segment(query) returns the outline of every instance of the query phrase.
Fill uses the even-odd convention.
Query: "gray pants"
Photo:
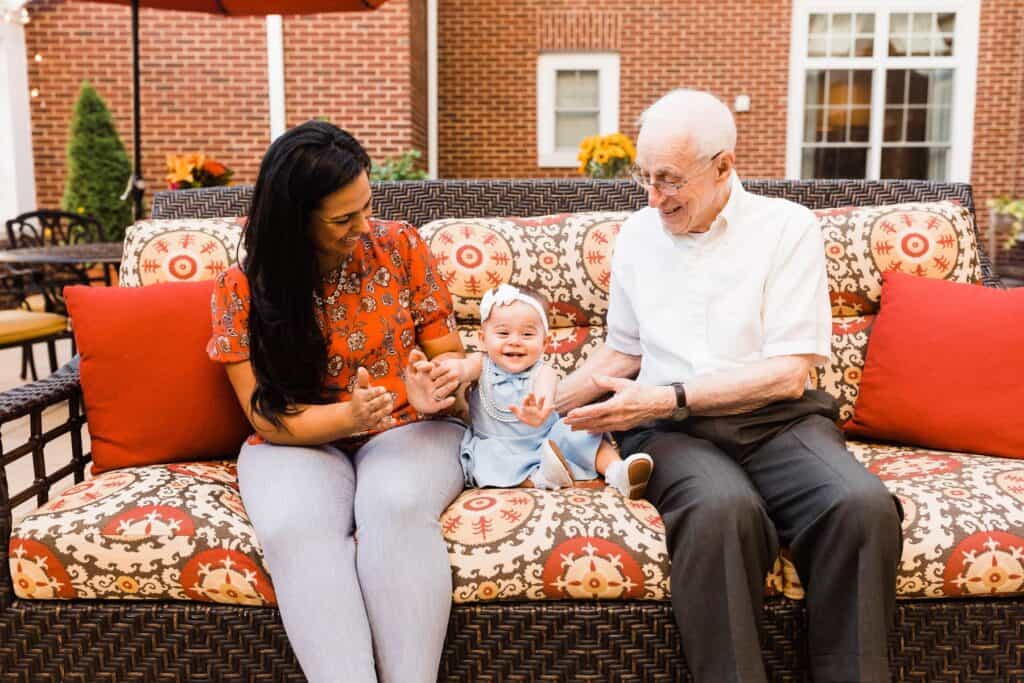
[[[379,681],[402,683],[436,681],[450,611],[452,587],[450,565],[438,518],[464,486],[458,451],[464,428],[452,422],[426,421],[395,428],[375,436],[351,457],[332,447],[294,447],[265,444],[243,447],[239,457],[239,481],[242,498],[265,556],[288,637],[307,678],[314,683]],[[358,527],[358,544],[352,534]]]
[[[808,392],[803,399],[775,404],[742,416],[694,419],[653,429],[638,429],[621,435],[623,455],[645,450],[656,462],[646,495],[663,516],[671,562],[671,596],[686,661],[697,682],[759,682],[767,680],[759,642],[765,576],[772,566],[781,543],[788,546],[806,592],[810,664],[814,683],[888,682],[887,635],[894,616],[896,571],[901,549],[900,511],[880,480],[858,463],[846,449],[843,437],[832,420],[834,401],[819,392]]]

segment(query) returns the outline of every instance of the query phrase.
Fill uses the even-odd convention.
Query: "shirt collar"
[[[735,171],[731,171],[730,178],[730,195],[726,204],[712,223],[712,228],[724,223],[725,227],[734,224],[741,209],[746,192],[738,176]]]

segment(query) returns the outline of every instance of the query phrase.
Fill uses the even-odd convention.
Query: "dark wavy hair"
[[[313,120],[286,131],[271,144],[262,160],[252,198],[244,240],[247,253],[243,268],[250,284],[251,302],[249,318],[250,358],[257,385],[251,399],[252,412],[281,428],[283,415],[293,414],[295,404],[324,404],[336,399],[322,387],[327,367],[327,344],[315,320],[314,297],[321,278],[312,235],[312,215],[324,199],[370,170],[370,156],[352,135],[327,122]]]

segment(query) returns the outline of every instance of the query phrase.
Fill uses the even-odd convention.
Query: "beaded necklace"
[[[509,423],[516,422],[520,419],[510,410],[497,406],[493,399],[491,381],[491,370],[494,363],[489,357],[485,355],[485,366],[479,380],[479,393],[482,407],[487,415],[500,422]],[[536,364],[527,371],[531,380],[534,373],[539,364]]]

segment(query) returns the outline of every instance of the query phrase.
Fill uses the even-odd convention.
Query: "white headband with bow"
[[[517,288],[508,284],[502,284],[487,291],[482,298],[480,306],[481,314],[481,324],[489,318],[494,305],[504,306],[519,301],[532,307],[539,315],[543,323],[545,335],[548,331],[548,321],[543,307],[539,301],[530,295],[523,293]]]

